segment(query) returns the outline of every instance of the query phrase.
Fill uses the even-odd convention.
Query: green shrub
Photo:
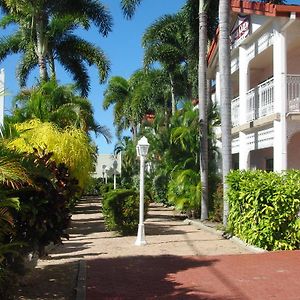
[[[158,174],[160,175],[155,176],[153,180],[153,183],[154,197],[156,201],[157,202],[166,204],[168,203],[167,196],[169,178],[167,175],[163,174]]]
[[[300,209],[300,171],[292,170],[281,174],[257,170],[255,171],[232,171],[227,178],[227,182],[229,186],[228,199],[230,206],[230,211],[228,219],[228,230],[241,238],[248,243],[268,250],[295,249],[299,248],[300,236],[300,222],[298,214]]]
[[[108,193],[108,192],[113,190],[113,183],[106,183],[100,182],[98,186],[99,192],[99,196],[104,197],[105,194]]]
[[[113,190],[104,195],[103,202],[103,213],[105,221],[106,228],[109,230],[114,230],[118,232],[123,235],[128,235],[136,233],[137,231],[139,219],[139,195],[135,190],[117,189],[118,190]],[[145,211],[146,213],[147,204],[145,206]],[[147,203],[147,201],[144,202]]]
[[[200,214],[201,200],[201,185],[199,173],[191,169],[186,170],[181,170],[173,172],[171,176],[171,180],[168,186],[168,198],[170,203],[176,207],[176,209],[186,212],[189,215],[196,217]]]

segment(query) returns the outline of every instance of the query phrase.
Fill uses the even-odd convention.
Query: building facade
[[[232,15],[231,22],[231,82],[232,100],[231,104],[232,118],[232,145],[233,167],[241,169],[258,169],[280,171],[293,168],[300,169],[300,6],[278,5],[232,0],[231,5]],[[212,96],[219,106],[223,104],[219,90],[220,77],[218,66],[218,40],[216,35],[208,54],[208,76],[216,85]]]

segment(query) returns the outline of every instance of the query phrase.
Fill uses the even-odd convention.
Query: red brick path
[[[267,300],[271,299],[282,300],[293,300],[300,299],[300,251],[283,251],[274,253],[236,255],[187,257],[173,256],[141,256],[97,259],[87,261],[87,300],[112,299],[183,299],[231,300],[235,299],[246,300]]]

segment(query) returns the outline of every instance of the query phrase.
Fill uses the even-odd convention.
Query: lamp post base
[[[138,232],[136,242],[135,240],[135,245],[138,246],[144,245],[146,244],[145,235],[144,224],[139,224],[138,227]]]

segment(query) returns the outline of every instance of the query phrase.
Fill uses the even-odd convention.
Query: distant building
[[[300,33],[300,6],[294,5],[278,5],[246,1],[231,0],[231,75],[232,101],[231,105],[232,115],[232,146],[233,164],[235,168],[244,169],[254,168],[268,170],[280,171],[292,168],[300,169]],[[213,93],[213,98],[219,106],[221,99],[220,90],[220,77],[218,61],[218,40],[216,36],[208,54],[208,77],[215,82],[215,89]],[[221,144],[221,134],[219,134]]]
[[[116,171],[116,175],[121,175],[121,153],[120,153],[116,156],[115,156],[111,154],[98,154],[97,158],[97,162],[96,166],[95,173],[93,173],[93,177],[100,178],[112,177],[114,173],[114,168]]]

